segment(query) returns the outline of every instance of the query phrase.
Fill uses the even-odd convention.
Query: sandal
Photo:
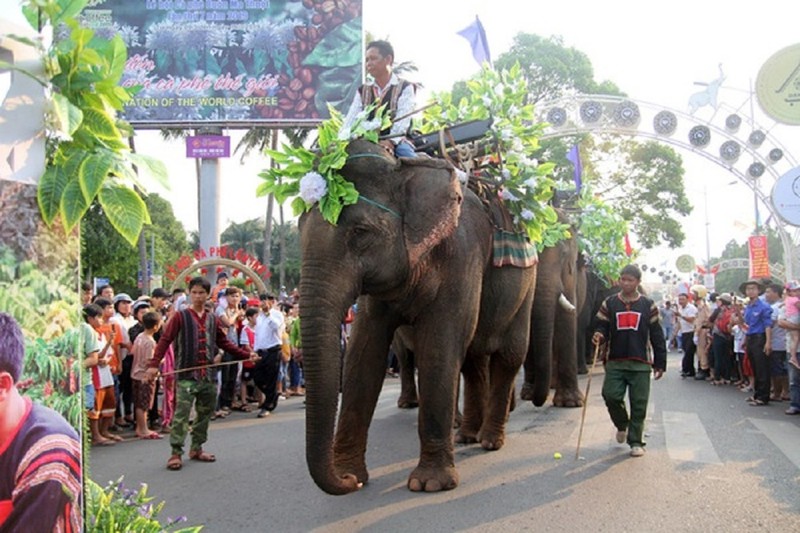
[[[174,471],[180,470],[182,467],[182,461],[181,456],[177,454],[173,454],[169,459],[167,463],[167,469]]]
[[[141,440],[161,440],[163,437],[156,432],[152,432],[151,433],[144,435],[139,436],[137,437]]]
[[[761,400],[754,399],[754,400],[748,402],[749,405],[754,406],[764,406],[768,405],[767,402],[765,402]]]
[[[107,440],[96,441],[98,440],[92,441],[92,445],[95,446],[111,446],[115,445],[115,441],[106,439]]]
[[[203,462],[207,462],[211,463],[216,461],[215,455],[210,453],[205,452],[201,449],[199,450],[194,450],[189,452],[189,458],[196,461]]]
[[[106,435],[103,436],[108,440],[116,442],[120,442],[124,440],[121,436],[110,434]]]

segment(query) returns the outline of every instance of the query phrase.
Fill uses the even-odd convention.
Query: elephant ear
[[[452,235],[458,224],[463,196],[452,165],[442,160],[417,158],[403,160],[401,172],[408,173],[405,188],[404,237],[410,265],[413,269],[427,253],[445,239]]]

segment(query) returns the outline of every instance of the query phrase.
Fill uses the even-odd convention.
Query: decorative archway
[[[170,290],[173,291],[182,285],[186,277],[197,270],[210,267],[225,266],[241,271],[249,279],[253,280],[259,293],[267,292],[267,287],[263,280],[256,271],[252,269],[245,264],[237,260],[218,257],[213,257],[199,260],[182,270],[178,273],[172,283]]]
[[[798,166],[797,160],[768,130],[740,114],[739,110],[722,103],[716,107],[710,120],[702,121],[690,114],[666,107],[625,97],[605,95],[577,95],[536,104],[536,113],[539,120],[549,124],[541,139],[589,133],[611,133],[644,137],[675,146],[705,158],[727,170],[753,191],[754,195],[774,218],[783,248],[786,276],[792,278],[800,263],[800,258],[794,243],[800,241],[800,227],[787,226],[777,213],[770,199],[770,194],[777,180],[784,174]]]

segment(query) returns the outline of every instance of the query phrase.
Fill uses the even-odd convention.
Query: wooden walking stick
[[[181,369],[176,370],[158,374],[162,377],[187,372],[204,369],[209,369],[222,366],[236,364],[242,362],[242,360],[233,360],[235,361],[230,361],[197,366]]]
[[[576,462],[579,458],[579,454],[587,409],[592,376],[594,372],[595,366],[599,357],[600,343],[597,343],[595,349],[593,362],[588,376],[581,418],[579,433],[576,450],[575,458]]]

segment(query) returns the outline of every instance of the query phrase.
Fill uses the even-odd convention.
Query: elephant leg
[[[491,355],[489,363],[490,369],[489,393],[486,399],[487,406],[478,439],[484,449],[489,450],[499,450],[504,444],[506,423],[514,400],[514,393],[515,379],[526,356],[528,344],[527,325],[529,318],[527,313],[519,313],[510,327],[503,346],[500,351]]]
[[[404,347],[395,347],[395,353],[398,358],[400,369],[401,391],[397,401],[398,407],[402,409],[410,409],[418,407],[419,403],[415,377],[415,372],[416,368],[414,352]]]
[[[433,492],[454,489],[460,481],[455,466],[453,434],[453,427],[460,368],[466,351],[465,339],[469,337],[468,332],[474,330],[474,324],[441,324],[441,320],[418,320],[414,335],[415,356],[418,367],[419,406],[418,417],[418,431],[420,439],[420,461],[408,478],[408,488],[413,491]],[[432,317],[446,316],[442,310],[434,310]]]
[[[385,377],[386,359],[390,344],[391,334],[386,323],[364,320],[365,327],[354,326],[345,357],[341,407],[334,445],[334,460],[336,471],[341,475],[347,473],[354,474],[360,483],[366,483],[368,479],[365,457],[368,431]]]
[[[556,376],[555,383],[556,390],[553,399],[553,404],[558,407],[581,407],[584,401],[583,394],[579,389],[577,379],[576,338],[575,332],[577,323],[575,315],[560,308],[556,311],[557,323],[562,325],[564,332],[554,337],[553,351],[554,355]]]
[[[484,419],[485,399],[489,393],[489,364],[488,357],[477,355],[468,355],[462,368],[464,379],[464,410],[460,426],[455,438],[456,442],[460,444],[466,444],[478,442],[478,435]]]

